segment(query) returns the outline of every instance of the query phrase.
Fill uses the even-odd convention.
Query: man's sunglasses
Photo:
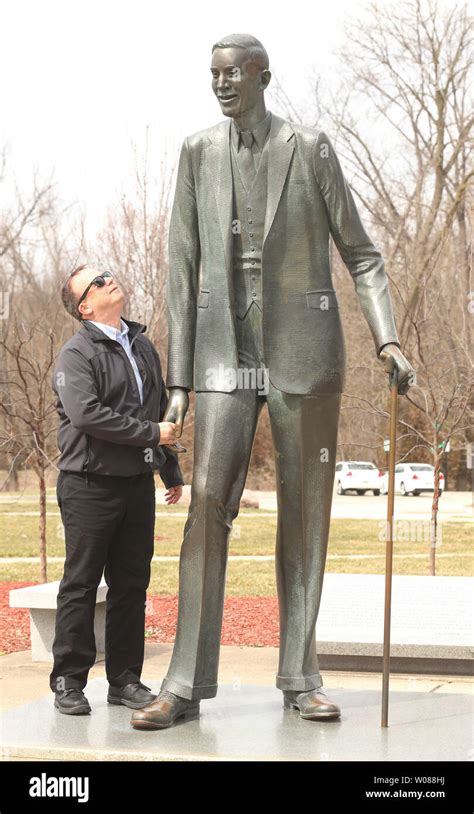
[[[112,278],[113,276],[111,272],[106,271],[102,274],[94,278],[89,284],[81,296],[77,303],[77,307],[83,302],[92,286],[97,286],[95,287],[100,288],[106,285],[106,278]]]

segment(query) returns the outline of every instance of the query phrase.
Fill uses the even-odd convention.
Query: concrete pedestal
[[[94,679],[87,686],[86,693],[92,707],[92,715],[72,717],[61,714],[54,708],[52,692],[29,704],[12,709],[3,715],[2,730],[3,755],[6,759],[99,760],[207,760],[398,761],[465,761],[473,759],[473,697],[465,694],[417,692],[394,692],[390,694],[389,727],[383,730],[380,725],[381,692],[331,688],[329,697],[341,706],[342,718],[336,721],[314,722],[301,720],[297,711],[283,710],[281,692],[274,687],[253,685],[221,685],[217,697],[201,703],[201,715],[199,719],[181,723],[167,730],[143,732],[134,730],[130,724],[132,710],[106,704],[107,684],[106,679]],[[162,680],[146,682],[157,693]]]

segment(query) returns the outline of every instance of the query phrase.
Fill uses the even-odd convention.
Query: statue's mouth
[[[233,95],[223,96],[219,96],[219,101],[223,103],[227,103],[235,100],[239,98],[237,94],[231,94]]]

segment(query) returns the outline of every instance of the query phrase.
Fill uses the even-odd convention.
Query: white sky
[[[284,0],[280,3],[257,0],[242,0],[238,3],[141,0],[75,0],[1,0],[0,65],[2,92],[0,107],[0,145],[8,144],[10,165],[23,189],[27,190],[35,166],[44,178],[54,173],[62,200],[69,203],[76,201],[87,210],[89,225],[99,226],[106,206],[115,203],[124,182],[130,179],[133,166],[132,142],[143,148],[145,129],[149,125],[152,167],[158,167],[165,154],[171,166],[184,136],[213,124],[223,118],[211,89],[209,68],[212,42],[236,30],[250,32],[262,40],[270,56],[270,63],[292,100],[298,103],[308,97],[311,73],[324,71],[327,77],[338,67],[332,53],[342,40],[344,16],[362,11],[361,0]]]

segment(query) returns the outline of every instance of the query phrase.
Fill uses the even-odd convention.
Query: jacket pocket
[[[335,290],[333,289],[320,289],[306,292],[307,306],[308,308],[321,310],[323,311],[339,307]]]
[[[210,305],[209,304],[210,291],[201,289],[199,294],[198,297],[197,304],[199,308],[206,308]]]

